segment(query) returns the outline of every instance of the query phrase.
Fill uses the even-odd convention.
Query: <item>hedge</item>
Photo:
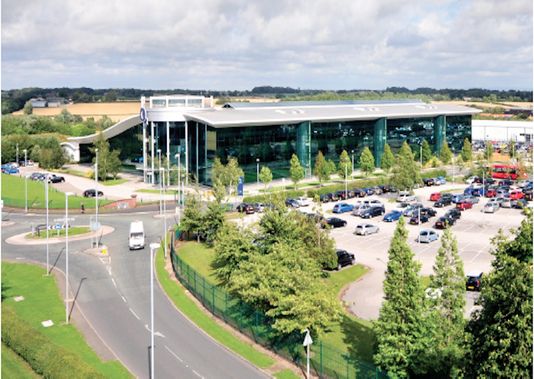
[[[3,342],[24,359],[32,368],[37,373],[46,378],[100,378],[104,379],[105,377],[78,357],[77,355],[53,343],[45,336],[35,329],[28,323],[18,318],[14,310],[3,303],[2,310],[2,329],[1,333]]]
[[[352,190],[356,188],[363,188],[370,187],[387,184],[389,182],[387,178],[381,177],[382,178],[365,179],[361,179],[353,181],[348,182],[347,185],[348,190]],[[330,185],[313,189],[307,190],[307,196],[313,198],[317,195],[321,195],[333,192],[345,190],[345,183],[339,183],[341,184]]]
[[[305,191],[301,190],[288,190],[286,191],[275,191],[270,194],[251,196],[244,197],[243,202],[248,203],[267,203],[271,201],[271,196],[282,196],[285,198],[295,198],[300,197],[305,195]]]

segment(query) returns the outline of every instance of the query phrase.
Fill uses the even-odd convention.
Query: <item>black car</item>
[[[509,187],[513,185],[514,184],[512,180],[506,179],[502,180],[501,179],[498,183],[499,186],[505,187]]]
[[[95,189],[88,189],[83,192],[83,196],[86,197],[96,197],[96,193]],[[98,195],[99,197],[103,196],[103,192],[102,191],[98,191]]]
[[[429,218],[427,215],[420,214],[420,218],[416,212],[414,215],[414,216],[411,217],[409,221],[410,224],[415,225],[419,225],[420,223],[424,223],[428,222]]]
[[[423,178],[423,183],[427,186],[433,186],[435,183],[433,178],[425,178],[424,180]]]
[[[481,289],[482,279],[483,273],[479,271],[480,272],[474,272],[470,273],[467,275],[466,286],[466,290],[480,291]]]
[[[58,183],[65,182],[65,178],[61,176],[59,176],[52,174],[54,175],[49,176],[49,182],[52,183]]]
[[[454,219],[455,221],[461,218],[461,211],[455,208],[453,208],[446,212],[445,217],[448,217]]]
[[[345,250],[336,250],[338,263],[337,267],[337,270],[339,270],[343,267],[349,265],[353,265],[355,262],[355,258],[354,254],[349,253]]]
[[[360,197],[365,197],[367,194],[363,189],[357,188],[353,190],[355,194],[355,196]]]
[[[452,203],[452,198],[448,197],[442,197],[434,203],[434,207],[440,208],[446,206],[451,205]]]
[[[373,189],[375,195],[380,195],[384,192],[382,188],[382,186],[376,186],[371,188]]]
[[[326,218],[325,224],[328,225],[329,225],[333,228],[344,227],[347,225],[347,221],[344,220],[336,217],[332,217],[327,219]]]
[[[295,208],[299,208],[300,205],[299,204],[295,199],[286,199],[285,204],[286,206]]]
[[[376,206],[374,206],[364,211],[360,216],[362,218],[370,218],[383,215],[385,213],[385,209],[382,207]]]
[[[338,199],[342,200],[346,200],[348,197],[348,190],[347,193],[343,190],[344,191],[338,191],[334,194],[338,197]]]
[[[331,201],[331,199],[329,195],[327,194],[322,194],[324,195],[320,195],[320,201],[323,203],[327,203]]]
[[[370,196],[374,194],[374,189],[370,187],[366,187],[368,188],[363,188],[363,191],[365,191],[366,195]]]
[[[433,217],[436,215],[436,211],[433,208],[425,207],[420,209],[420,214],[425,216],[429,218]]]
[[[456,220],[453,218],[445,217],[441,217],[435,222],[434,227],[434,228],[439,229],[445,229],[449,226],[455,225],[454,224]]]
[[[335,202],[333,201],[338,201],[339,199],[339,198],[336,193],[327,193],[326,196],[328,196],[330,200],[330,201]]]

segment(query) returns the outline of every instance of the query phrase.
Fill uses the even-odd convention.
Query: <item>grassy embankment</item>
[[[103,362],[86,342],[83,336],[73,324],[65,324],[65,309],[54,276],[46,276],[46,270],[37,265],[2,262],[3,280],[6,298],[1,306],[13,308],[18,317],[27,322],[52,342],[74,353],[105,376],[111,378],[128,378],[132,376],[125,367],[118,361]],[[54,325],[45,329],[40,323],[45,320],[52,320]],[[14,301],[13,296],[24,296],[25,300],[18,302]]]
[[[88,233],[92,232],[88,226],[77,226],[79,227],[72,226],[69,230],[69,237]],[[65,237],[66,233],[65,229],[58,230],[49,230],[49,238]],[[33,235],[29,232],[24,238],[31,239],[46,239],[46,229],[38,234]]]
[[[36,373],[33,370],[24,359],[23,359],[6,345],[2,342],[1,348],[2,352],[1,361],[1,377],[6,378],[29,379],[40,378],[40,376]]]
[[[13,175],[1,174],[2,180],[1,191],[2,189],[2,199],[4,202],[4,206],[19,208],[25,208],[25,178]],[[43,182],[27,179],[28,197],[28,208],[41,209],[45,208],[45,185]],[[58,191],[51,184],[49,187],[49,209],[64,209],[65,205],[65,196],[64,192]],[[95,199],[91,198],[85,198],[81,196],[69,196],[69,208],[76,211],[80,209],[82,202],[86,209],[94,208],[95,204]],[[99,208],[111,202],[99,197]]]

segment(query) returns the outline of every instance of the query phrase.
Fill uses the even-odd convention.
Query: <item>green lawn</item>
[[[82,226],[76,227],[72,226],[74,227],[69,228],[69,237],[87,233],[91,232],[89,226]],[[64,237],[66,233],[65,229],[58,230],[49,230],[49,238]],[[24,238],[31,239],[46,239],[46,230],[43,231],[41,231],[39,237],[37,234],[33,235],[29,232]]]
[[[56,344],[80,356],[81,359],[102,373],[105,377],[116,378],[128,378],[132,376],[125,367],[118,361],[103,362],[89,346],[80,332],[71,324],[65,325],[65,309],[56,284],[54,276],[46,276],[46,270],[36,265],[2,262],[3,283],[6,287],[4,304],[14,309],[18,317],[24,320]],[[51,319],[54,323],[52,327],[44,328],[40,322]],[[26,300],[19,302],[15,302],[12,297],[22,295]]]
[[[180,247],[180,256],[183,260],[185,262],[193,268],[211,284],[216,284],[217,282],[212,269],[211,264],[214,258],[215,254],[214,250],[205,245],[194,242],[187,242]]]
[[[6,378],[26,379],[30,379],[41,378],[38,374],[34,372],[27,362],[23,360],[20,356],[3,343],[2,342],[1,349],[1,377]]]
[[[135,192],[146,193],[159,194],[161,191],[158,189],[140,189],[135,191]],[[178,192],[179,191],[171,190],[165,190],[166,194],[177,194]]]
[[[298,379],[301,377],[292,371],[293,370],[288,369],[284,369],[274,374],[274,377],[278,379]]]
[[[1,174],[2,182],[1,188],[2,192],[2,199],[7,207],[25,208],[25,178],[13,175]],[[28,208],[45,208],[45,183],[28,179],[27,178]],[[65,197],[64,193],[57,190],[49,185],[49,208],[54,209],[64,209],[65,205]],[[69,196],[69,208],[75,211],[79,211],[82,202],[87,209],[94,208],[95,203],[95,199],[89,198],[84,198],[80,196]],[[99,197],[99,208],[111,202]]]
[[[68,168],[67,169],[61,168],[63,169],[53,170],[54,172],[65,173],[76,176],[88,178],[90,177],[90,172],[86,172],[72,169]]]
[[[105,181],[99,181],[99,184],[103,184],[105,186],[112,186],[122,184],[128,182],[128,180],[126,179],[119,178],[117,179],[109,179]]]
[[[159,249],[156,258],[156,271],[159,282],[167,294],[175,305],[181,312],[213,338],[237,354],[259,367],[266,368],[274,364],[274,360],[267,355],[258,351],[250,344],[241,340],[214,321],[212,317],[199,308],[195,302],[185,293],[184,288],[172,281],[165,269],[164,264],[165,264],[162,249]]]
[[[342,270],[338,272],[331,272],[329,277],[325,280],[330,289],[331,288],[332,292],[339,294],[343,287],[356,280],[368,271],[367,267],[357,264]]]

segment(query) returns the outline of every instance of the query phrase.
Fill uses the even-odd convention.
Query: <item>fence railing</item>
[[[305,350],[302,345],[302,336],[293,336],[282,338],[278,337],[271,326],[270,320],[264,315],[245,303],[233,297],[221,288],[211,283],[180,258],[174,248],[174,243],[171,243],[171,256],[173,269],[176,277],[203,305],[211,313],[249,337],[261,345],[290,360],[305,370],[306,360]],[[315,375],[320,377],[356,379],[365,378],[387,378],[387,375],[372,364],[351,357],[348,352],[342,352],[320,341],[316,341],[310,347],[310,366]]]

